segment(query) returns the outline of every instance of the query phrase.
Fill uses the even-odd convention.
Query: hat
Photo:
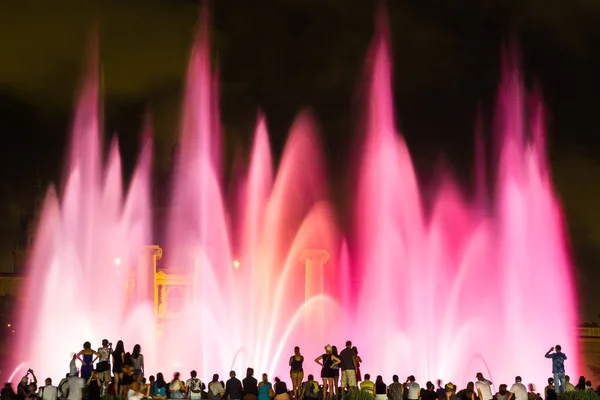
[[[453,392],[455,391],[456,387],[452,382],[450,382],[445,385],[445,389],[450,391]]]
[[[331,352],[332,350],[332,346],[329,344],[328,343],[325,347],[325,349],[327,352]]]

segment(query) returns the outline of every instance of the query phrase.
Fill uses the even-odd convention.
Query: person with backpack
[[[202,384],[201,380],[197,376],[197,371],[193,370],[190,373],[191,378],[186,381],[185,385],[188,390],[187,397],[193,400],[198,400],[202,398]]]
[[[312,400],[319,399],[319,384],[314,380],[314,376],[310,373],[308,376],[308,381],[304,382],[301,389],[299,398],[307,400]]]

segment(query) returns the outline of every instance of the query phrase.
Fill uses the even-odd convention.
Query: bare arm
[[[322,364],[324,363],[320,362],[323,358],[322,355],[318,357],[315,360],[316,363],[322,366],[324,365]]]
[[[293,366],[292,365],[293,358],[296,356],[292,356],[291,358],[290,356],[289,362],[289,366]]]
[[[331,356],[333,361],[332,366],[333,366],[337,365],[341,363],[341,360],[337,357],[334,355]]]
[[[554,349],[554,348],[553,346],[550,350],[549,349],[545,355],[546,358],[552,358],[550,354]]]

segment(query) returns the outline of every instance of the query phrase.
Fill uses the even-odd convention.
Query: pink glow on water
[[[510,383],[518,373],[528,382],[543,383],[552,369],[542,354],[559,342],[567,352],[570,375],[577,374],[576,306],[561,211],[553,193],[545,154],[543,110],[539,95],[527,102],[516,68],[506,67],[498,100],[497,125],[499,150],[496,185],[486,183],[482,124],[478,125],[476,192],[470,199],[446,170],[433,197],[424,199],[406,143],[396,131],[391,90],[390,58],[384,29],[377,35],[371,52],[366,133],[358,164],[352,216],[350,232],[341,232],[329,199],[325,169],[315,122],[309,114],[301,113],[293,125],[278,168],[274,169],[265,116],[259,115],[247,168],[238,168],[232,186],[234,205],[224,199],[216,76],[211,70],[206,29],[199,37],[190,61],[178,150],[173,177],[164,258],[166,272],[184,282],[166,291],[167,307],[154,310],[154,279],[142,249],[152,241],[149,181],[151,147],[147,130],[142,153],[125,198],[122,192],[120,155],[115,141],[104,164],[99,143],[97,87],[89,81],[78,104],[64,189],[60,197],[51,188],[47,195],[32,256],[21,321],[24,333],[17,352],[18,361],[57,379],[66,373],[70,355],[89,339],[95,348],[103,338],[124,339],[127,350],[140,342],[150,373],[197,370],[204,380],[215,372],[225,375],[232,367],[240,374],[247,366],[286,378],[288,358],[297,344],[306,358],[305,373],[320,374],[313,360],[328,342],[339,347],[349,338],[359,347],[363,373],[382,374],[387,382],[393,374],[415,374],[420,382],[441,378],[463,385],[481,371],[498,383]],[[496,188],[489,204],[487,187]],[[526,120],[526,105],[532,117]]]
[[[413,171],[411,159],[403,142],[395,133],[389,84],[389,61],[385,42],[376,41],[367,140],[362,161],[355,232],[359,259],[356,266],[363,279],[374,283],[362,287],[357,320],[378,334],[357,333],[366,369],[413,373],[421,380],[441,378],[464,384],[480,370],[497,382],[513,383],[514,375],[521,374],[527,382],[543,383],[549,375],[550,367],[542,355],[557,342],[569,350],[568,368],[573,376],[578,367],[578,350],[574,328],[577,322],[574,289],[560,208],[553,193],[544,152],[544,130],[540,98],[531,100],[533,119],[526,120],[523,86],[516,68],[506,65],[498,101],[497,127],[501,148],[496,189],[491,215],[482,215],[480,210],[486,210],[482,142],[478,144],[477,182],[480,187],[473,204],[464,198],[451,180],[445,179],[433,199],[433,209],[425,218],[421,196]],[[394,357],[375,357],[381,350],[381,343],[388,344],[387,349]]]
[[[146,301],[134,298],[136,288],[129,285],[136,272],[128,266],[135,265],[151,237],[150,227],[149,176],[151,150],[148,141],[144,142],[141,156],[126,198],[122,195],[121,164],[116,141],[111,147],[107,163],[103,166],[99,135],[97,86],[88,82],[80,98],[73,127],[73,137],[68,171],[61,201],[53,188],[49,190],[44,203],[34,248],[29,260],[28,281],[24,290],[25,303],[20,313],[19,342],[15,357],[37,371],[58,378],[68,371],[69,355],[81,349],[84,342],[89,340],[98,345],[103,338],[124,338],[130,342],[137,341],[152,355],[152,341],[145,342],[137,327],[147,316],[139,311],[147,307]]]

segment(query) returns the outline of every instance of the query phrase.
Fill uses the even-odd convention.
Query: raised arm
[[[552,358],[551,354],[550,354],[554,349],[554,347],[552,347],[545,355],[546,358]]]

